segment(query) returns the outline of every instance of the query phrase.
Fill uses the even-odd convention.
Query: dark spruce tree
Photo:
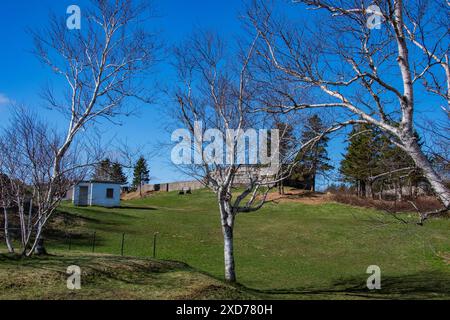
[[[280,180],[278,184],[278,191],[280,195],[284,195],[284,189],[285,181],[286,180],[282,179],[285,173],[287,167],[293,159],[291,155],[295,146],[295,137],[293,131],[293,127],[289,124],[281,122],[276,122],[275,127],[279,132],[279,153],[280,161],[281,165],[278,174],[278,179]],[[271,150],[270,146],[268,146],[268,150]]]
[[[111,161],[107,158],[103,160],[96,166],[93,178],[93,179],[99,181],[111,181],[111,172],[112,166]]]
[[[123,172],[123,168],[121,164],[117,163],[113,163],[111,167],[111,181],[119,183],[122,185],[126,185],[128,181],[126,180],[128,180],[124,173]]]
[[[325,135],[321,140],[299,153],[296,160],[299,164],[295,170],[292,179],[302,181],[305,187],[309,187],[311,191],[316,191],[317,176],[324,175],[329,171],[333,169],[333,167],[330,163],[327,150],[329,138]],[[302,134],[302,143],[305,143],[316,137],[326,130],[319,115],[314,115],[309,118],[305,129]]]
[[[150,181],[149,171],[147,165],[147,163],[144,157],[140,157],[136,164],[134,168],[133,180],[132,185],[133,189],[135,190],[139,189],[140,196],[142,197],[142,186]]]
[[[410,195],[412,196],[413,187],[420,181],[421,174],[415,167],[412,158],[385,136],[379,129],[369,125],[355,125],[349,135],[349,143],[346,154],[341,162],[340,172],[345,182],[349,182],[355,187],[357,195],[361,197],[374,197],[376,191],[382,199],[384,187],[387,186],[394,189],[398,199],[402,199],[402,190],[406,181],[410,187]],[[403,172],[402,169],[411,168]]]
[[[344,181],[350,183],[356,188],[356,192],[358,196],[363,197],[372,193],[370,186],[370,178],[380,173],[379,162],[381,155],[380,143],[377,133],[373,127],[368,125],[363,124],[361,125],[355,125],[349,135],[349,143],[346,154],[341,162],[340,172]]]

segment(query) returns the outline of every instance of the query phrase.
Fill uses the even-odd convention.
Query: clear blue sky
[[[50,81],[54,81],[55,77],[47,68],[41,65],[29,51],[33,48],[32,40],[27,32],[27,28],[40,28],[46,26],[49,11],[61,16],[66,15],[66,10],[69,5],[76,4],[83,8],[84,0],[31,0],[27,1],[9,0],[1,0],[0,5],[0,37],[1,41],[0,58],[0,128],[8,123],[11,112],[8,100],[24,104],[33,109],[50,121],[57,123],[60,119],[58,114],[45,108],[39,94],[43,86]],[[212,0],[155,0],[160,17],[155,23],[162,31],[161,35],[168,45],[173,44],[190,34],[195,27],[217,30],[225,37],[233,37],[241,31],[238,18],[243,1],[237,0],[218,1]],[[156,143],[160,141],[170,143],[170,135],[163,128],[167,119],[162,109],[164,104],[153,106],[142,106],[139,116],[123,119],[124,126],[100,125],[104,138],[117,136],[131,144],[141,145],[148,144],[144,153],[151,153]],[[166,182],[186,179],[169,164],[170,155],[168,151],[150,159],[150,170],[155,182]],[[345,146],[342,137],[331,141],[329,151],[335,165],[339,163],[340,156]],[[171,79],[169,66],[162,64],[159,68],[157,77],[159,82],[170,83]],[[297,7],[299,11],[290,12],[291,15],[298,15],[299,21],[303,14],[301,7]]]
[[[8,99],[35,109],[42,115],[51,121],[56,122],[60,119],[58,114],[53,111],[46,110],[39,95],[44,85],[50,81],[54,81],[55,77],[47,68],[41,65],[33,55],[29,53],[33,46],[32,39],[27,32],[27,28],[40,28],[46,25],[49,12],[64,16],[69,5],[76,4],[83,8],[84,1],[74,0],[43,0],[25,1],[4,0],[0,1],[0,38],[2,42],[0,52],[0,128],[8,123],[8,119],[11,111],[6,100]],[[184,38],[197,26],[218,30],[225,36],[233,36],[239,32],[239,22],[237,18],[241,4],[240,0],[224,1],[198,0],[187,1],[179,0],[155,1],[160,18],[154,23],[162,32],[165,42],[170,45]],[[152,153],[156,141],[170,142],[170,135],[162,129],[166,120],[160,106],[150,106],[144,105],[137,116],[123,119],[123,126],[113,126],[109,124],[101,126],[101,130],[105,137],[112,137],[117,136],[131,144],[135,143],[139,145],[146,144],[148,149],[146,153]],[[170,156],[168,152],[149,159],[151,174],[158,182],[172,181],[186,178],[167,163]],[[170,81],[170,71],[167,66],[161,65],[158,69],[158,76],[160,81]]]

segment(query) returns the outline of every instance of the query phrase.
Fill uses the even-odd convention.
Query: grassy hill
[[[89,255],[80,255],[50,256],[45,258],[23,259],[7,255],[0,255],[0,299],[48,299],[52,300],[67,299],[73,300],[78,299],[131,299],[135,300],[146,299],[251,299],[251,295],[195,270],[184,264],[178,262],[160,261],[104,255]],[[67,277],[66,273],[67,267],[75,264],[81,268],[81,290],[69,291],[66,286]]]
[[[449,237],[450,223],[448,219],[432,220],[423,227],[415,225],[416,216],[406,214],[401,217],[412,222],[407,224],[381,212],[334,203],[310,204],[291,202],[270,203],[259,212],[241,215],[237,217],[235,236],[235,249],[238,281],[242,285],[238,291],[219,293],[223,296],[286,299],[335,298],[339,299],[358,298],[450,298]],[[222,239],[217,208],[212,194],[201,189],[188,196],[181,196],[176,193],[163,193],[144,199],[124,202],[122,208],[111,209],[99,208],[74,208],[69,203],[62,206],[61,211],[47,236],[47,244],[50,252],[64,257],[55,261],[64,266],[70,244],[70,254],[83,259],[84,255],[91,254],[93,233],[96,232],[96,253],[120,255],[122,234],[125,233],[125,256],[147,259],[153,256],[153,236],[157,232],[157,259],[183,262],[194,268],[208,274],[208,281],[219,283],[223,276],[223,258]],[[369,292],[366,287],[368,265],[379,265],[382,271],[382,291]],[[151,287],[142,290],[143,298],[158,298]],[[168,299],[190,294],[189,288],[186,293],[163,295]],[[5,261],[0,259],[0,274],[4,273]],[[145,272],[142,279],[155,276],[152,272]],[[129,260],[110,257],[109,262]],[[70,242],[66,233],[60,230],[68,230],[71,235]],[[97,261],[89,255],[88,261]],[[96,297],[108,298],[107,294]]]

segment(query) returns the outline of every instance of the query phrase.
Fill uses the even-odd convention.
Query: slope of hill
[[[448,260],[450,249],[450,219],[441,218],[430,220],[422,227],[417,225],[417,215],[411,212],[393,216],[380,211],[325,201],[324,196],[313,200],[292,198],[280,201],[276,199],[258,212],[239,215],[236,222],[235,249],[237,276],[240,286],[235,288],[223,283],[223,241],[215,196],[206,190],[198,190],[189,195],[175,193],[160,193],[148,198],[121,202],[123,207],[110,209],[97,207],[77,208],[68,203],[63,205],[46,233],[47,251],[58,256],[46,259],[14,261],[3,258],[0,262],[0,293],[7,289],[1,298],[9,296],[75,298],[87,297],[105,299],[112,298],[116,287],[123,298],[165,299],[194,298],[227,298],[312,299],[371,299],[375,298],[414,299],[448,299],[450,295],[450,271]],[[87,280],[86,293],[67,293],[65,287],[65,268],[78,260],[86,264]],[[367,267],[375,264],[381,268],[382,290],[370,291],[366,287]],[[33,272],[51,283],[45,288],[25,289],[22,284],[33,280]],[[93,242],[96,253],[120,255],[123,233],[125,256],[137,258],[124,258],[113,256],[92,256]],[[168,261],[182,261],[194,269],[182,264],[152,260],[155,234],[156,238],[156,258]],[[169,272],[149,272],[147,266],[156,263]],[[125,270],[137,268],[136,276],[129,275]]]
[[[176,262],[162,261],[105,255],[85,255],[75,255],[53,256],[29,259],[23,259],[7,255],[0,255],[0,300],[9,299],[43,299],[47,300],[74,299],[100,299],[104,300],[113,299],[135,299],[139,300],[166,299],[247,299],[252,297],[251,295],[195,270],[184,264]],[[67,268],[73,265],[79,266],[81,270],[81,290],[67,290]]]

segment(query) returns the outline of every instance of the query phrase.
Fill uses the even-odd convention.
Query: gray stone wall
[[[158,191],[165,192],[180,191],[189,189],[192,190],[196,190],[204,188],[204,185],[198,181],[185,181],[183,182],[175,182],[171,183],[153,184],[145,185],[142,187],[142,191],[145,192]]]

